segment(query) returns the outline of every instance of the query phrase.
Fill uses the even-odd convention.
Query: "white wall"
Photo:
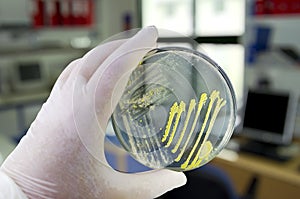
[[[0,25],[5,24],[13,24],[11,23],[17,24],[15,23],[22,24],[30,24],[30,8],[29,4],[31,0],[0,0]]]
[[[249,35],[252,33],[250,29],[252,25],[252,27],[259,24],[260,25],[264,25],[270,27],[272,31],[271,33],[271,37],[270,42],[272,46],[287,46],[287,45],[295,47],[300,51],[300,41],[299,37],[300,33],[300,15],[282,16],[278,15],[280,16],[275,16],[253,17],[248,17],[247,22],[248,28],[245,34],[246,37],[250,37],[254,35]]]
[[[96,15],[98,23],[98,28],[101,35],[101,39],[106,39],[111,36],[118,33],[123,31],[123,18],[125,13],[130,13],[132,17],[132,28],[136,28],[138,22],[137,17],[136,0],[96,0],[97,2],[97,11]]]

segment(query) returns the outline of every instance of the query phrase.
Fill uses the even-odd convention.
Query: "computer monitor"
[[[45,66],[44,68],[39,62],[35,61],[25,61],[23,62],[19,62],[14,65],[11,69],[11,81],[12,87],[14,92],[26,92],[30,91],[33,92],[39,90],[44,90],[48,88],[48,75],[45,70]]]
[[[244,107],[244,113],[243,117],[242,130],[241,134],[253,140],[277,145],[285,145],[291,143],[293,136],[294,128],[296,117],[296,110],[298,101],[296,96],[289,92],[284,92],[265,90],[252,90],[247,91],[246,97],[246,101]]]

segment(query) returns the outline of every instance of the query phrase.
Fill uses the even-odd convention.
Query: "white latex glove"
[[[186,178],[183,173],[166,170],[157,170],[134,174],[121,173],[114,170],[107,164],[104,153],[104,137],[106,126],[114,108],[121,96],[131,72],[147,52],[156,46],[157,30],[153,27],[148,27],[143,29],[130,39],[113,41],[98,46],[79,59],[72,62],[63,72],[58,79],[47,101],[43,106],[30,128],[19,144],[2,165],[1,171],[14,180],[17,185],[21,188],[28,198],[100,198],[105,199],[110,198],[114,199],[121,198],[139,198],[144,199],[156,197],[176,187],[186,184]]]

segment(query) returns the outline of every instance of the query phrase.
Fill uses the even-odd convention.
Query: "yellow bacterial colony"
[[[196,167],[200,165],[201,161],[207,156],[212,149],[212,145],[208,139],[216,118],[220,110],[227,102],[220,97],[218,91],[214,90],[211,94],[209,98],[210,102],[209,103],[207,111],[205,114],[205,118],[200,131],[196,137],[196,141],[189,154],[188,157],[181,166],[182,169],[191,169]],[[180,135],[174,147],[171,151],[172,153],[176,153],[185,135],[187,136],[185,143],[181,149],[179,154],[175,159],[176,163],[180,161],[185,151],[190,140],[194,135],[194,130],[196,125],[198,121],[199,116],[203,106],[207,100],[207,94],[203,93],[200,98],[197,108],[196,114],[194,118],[190,118],[193,110],[195,109],[196,105],[195,99],[190,100],[188,111],[184,123],[184,125],[180,133]],[[179,105],[176,101],[170,109],[169,117],[162,140],[161,141],[166,143],[165,147],[169,147],[173,141],[182,113],[186,110],[186,105],[182,100]],[[190,122],[192,122],[192,126],[190,132],[186,132],[187,127]],[[206,128],[207,128],[205,135],[201,144],[198,149],[198,146]],[[197,148],[198,150],[194,158],[190,164],[191,159]],[[203,149],[207,152],[205,156],[200,155]],[[173,121],[175,116],[176,118],[174,123]],[[207,121],[211,118],[209,122]]]

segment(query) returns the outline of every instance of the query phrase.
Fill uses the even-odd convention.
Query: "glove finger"
[[[126,71],[134,69],[137,65],[131,65],[125,64],[121,62],[122,65],[118,65],[114,63],[117,59],[118,61],[120,57],[126,57],[127,54],[130,54],[135,59],[134,61],[138,63],[144,55],[156,45],[157,35],[157,31],[154,26],[150,26],[143,29],[130,39],[129,39],[122,45],[117,49],[107,58],[93,75],[88,83],[90,87],[94,87],[94,88],[98,85],[99,77],[109,75],[109,79],[111,75],[118,76],[117,73],[122,73]],[[110,75],[109,72],[114,72]],[[137,55],[141,55],[138,58]],[[132,53],[136,52],[139,54]]]
[[[104,165],[107,165],[104,153],[104,140],[107,123],[111,113],[111,112],[107,110],[111,110],[111,98],[114,88],[118,81],[126,71],[137,66],[142,57],[155,45],[157,36],[155,28],[146,28],[131,39],[128,40],[113,52],[104,61],[96,70],[86,84],[86,79],[81,75],[74,76],[75,82],[72,105],[74,110],[73,113],[74,122],[76,126],[76,130],[82,143],[92,156]],[[131,53],[127,53],[132,49],[134,50],[138,49],[137,52]],[[86,67],[81,62],[79,67]],[[121,91],[116,93],[120,95],[123,93]],[[85,69],[80,68],[80,72]],[[126,85],[127,80],[123,82]],[[72,73],[76,74],[76,71]]]
[[[122,173],[123,176],[118,177],[118,182],[114,182],[124,189],[128,193],[136,196],[132,198],[155,198],[175,188],[185,185],[187,180],[185,174],[182,172],[177,172],[165,169],[155,170],[134,174],[126,174]]]
[[[79,75],[83,78],[79,78],[80,80],[84,79],[86,83],[90,77],[94,72],[109,55],[118,47],[123,43],[126,41],[124,40],[118,40],[116,41],[111,41],[111,42],[100,45],[94,48],[88,52],[77,62],[78,67],[77,65],[76,70],[74,70],[70,71],[68,75],[70,77],[66,78],[63,79],[65,79],[63,83],[66,84],[72,84],[72,82],[78,79],[78,75]]]
[[[80,76],[81,75],[88,81],[93,74],[106,58],[113,52],[121,45],[127,41],[124,39],[122,40],[117,40],[102,44],[94,48],[82,57],[81,68],[79,72]]]
[[[69,77],[74,68],[77,66],[80,60],[81,59],[76,59],[72,61],[63,71],[59,76],[57,80],[56,79],[56,83],[55,86],[59,86],[60,88],[63,87],[63,86]]]
[[[139,182],[139,184],[143,187],[151,187],[149,191],[149,198],[155,198],[175,188],[177,188],[186,184],[187,180],[185,174],[182,172],[177,172],[165,169],[161,169],[163,170],[156,170],[148,172],[138,174],[134,177],[132,178],[136,178],[136,182],[140,181]],[[152,186],[147,186],[150,185]]]
[[[87,88],[90,90],[95,91],[95,103],[96,113],[102,113],[98,115],[100,116],[99,121],[104,123],[99,126],[105,126],[108,118],[111,114],[117,102],[120,98],[124,90],[127,83],[129,77],[132,71],[138,64],[145,55],[148,52],[156,46],[157,35],[157,31],[155,27],[148,27],[143,29],[121,46],[108,57],[102,65],[93,75],[87,84]]]

